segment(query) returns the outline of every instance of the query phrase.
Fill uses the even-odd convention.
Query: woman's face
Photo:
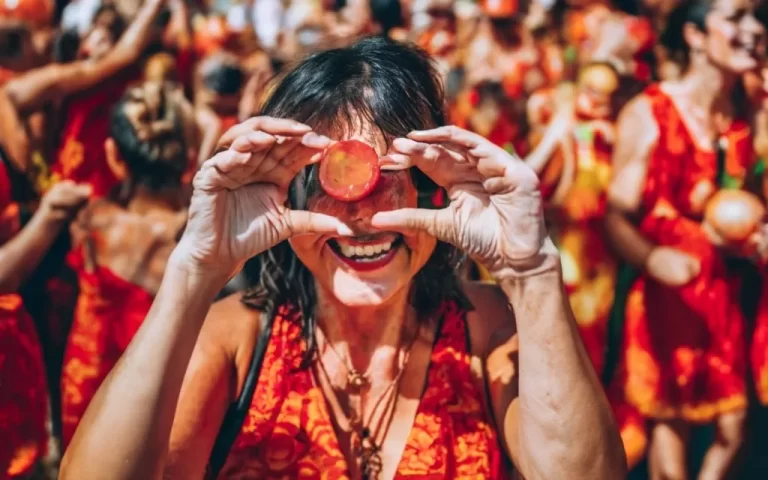
[[[80,50],[80,58],[85,59],[86,58],[96,60],[102,57],[112,49],[114,45],[112,34],[105,26],[96,26],[89,32],[82,42]]]
[[[375,212],[417,207],[418,193],[408,171],[382,172],[380,181],[371,195],[357,202],[342,202],[330,197],[320,188],[310,188],[307,204],[307,210],[337,217],[358,232],[358,236],[342,238],[331,235],[308,235],[292,238],[290,243],[297,256],[310,271],[321,289],[331,294],[343,304],[352,307],[372,306],[384,304],[399,292],[408,289],[413,278],[428,260],[436,246],[436,239],[422,232],[384,232],[373,229],[369,223]],[[372,145],[380,155],[385,154],[387,147],[380,135],[362,134],[340,139],[357,139]]]
[[[741,74],[754,69],[758,66],[758,59],[764,55],[765,49],[765,30],[761,23],[755,18],[754,13],[755,4],[754,0],[714,0],[705,20],[706,30],[703,41],[703,47],[711,61],[717,65],[730,71]]]

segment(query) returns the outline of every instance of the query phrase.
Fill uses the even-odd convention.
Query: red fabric
[[[65,447],[69,442],[90,401],[109,372],[119,359],[143,321],[153,301],[153,296],[139,287],[115,275],[106,268],[98,266],[93,273],[78,269],[80,289],[74,320],[66,348],[62,378],[62,407],[63,439]],[[76,258],[72,263],[78,263]]]
[[[756,392],[758,398],[763,405],[768,405],[768,272],[764,269],[762,273],[762,289],[755,327],[751,341],[750,350],[750,358]]]
[[[0,479],[19,477],[29,472],[46,450],[47,436],[45,425],[47,414],[47,392],[45,372],[40,344],[34,323],[24,308],[21,296],[14,294],[0,295],[0,433]],[[4,163],[0,160],[0,244],[10,240],[19,230],[18,207],[11,199],[10,182]]]
[[[701,150],[695,145],[671,99],[655,85],[646,89],[661,135],[650,157],[643,201],[644,217],[640,226],[642,233],[655,244],[673,247],[696,257],[701,263],[701,273],[690,283],[678,289],[667,288],[642,275],[634,285],[628,298],[625,333],[626,377],[625,391],[627,400],[647,416],[655,418],[680,418],[696,422],[708,422],[719,414],[746,407],[744,345],[742,337],[743,323],[734,282],[729,278],[722,255],[709,241],[699,222],[704,205],[697,194],[703,185],[714,186],[717,164],[715,153]],[[749,130],[745,123],[736,121],[727,133],[729,148],[726,157],[726,169],[733,178],[743,178],[752,159]]]
[[[104,145],[109,135],[110,117],[112,109],[122,96],[128,84],[137,77],[131,73],[126,72],[91,90],[68,99],[67,115],[61,138],[61,143],[52,167],[53,176],[57,180],[69,179],[78,182],[87,183],[93,187],[93,197],[104,197],[118,182],[107,164]]]
[[[310,370],[299,368],[305,347],[301,337],[301,324],[296,315],[282,307],[275,321],[258,383],[250,409],[219,478],[320,478],[349,479],[347,464],[338,442],[322,389],[316,386]],[[432,352],[426,387],[395,478],[445,479],[464,478],[502,478],[502,456],[493,426],[485,411],[483,393],[476,387],[471,371],[464,314],[450,302],[443,309],[443,324]]]
[[[28,473],[45,453],[47,442],[47,434],[45,425],[47,416],[47,393],[45,372],[40,345],[33,321],[24,309],[21,298],[16,294],[0,295],[0,429],[2,436],[0,443],[0,478],[16,478]]]

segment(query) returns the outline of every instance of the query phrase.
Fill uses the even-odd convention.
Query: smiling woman
[[[221,138],[219,151],[197,174],[187,229],[172,258],[153,307],[125,355],[92,402],[63,461],[61,478],[74,478],[174,478],[506,478],[507,457],[525,478],[618,479],[625,475],[624,457],[615,423],[580,340],[564,293],[557,253],[544,231],[536,175],[517,158],[473,133],[444,125],[442,90],[426,54],[414,48],[379,38],[310,56],[282,79],[259,116],[232,128]],[[370,194],[355,201],[339,200],[322,189],[317,166],[328,149],[350,139],[366,143],[376,151],[381,177]],[[210,307],[215,295],[242,263],[258,254],[260,259],[259,281],[244,295],[227,298]],[[463,253],[485,264],[499,287],[461,283],[455,270]],[[231,448],[216,435],[233,431],[231,411],[248,410],[237,424]],[[449,206],[436,209],[439,197],[440,188]]]

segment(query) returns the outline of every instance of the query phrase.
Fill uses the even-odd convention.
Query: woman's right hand
[[[291,120],[265,117],[255,117],[230,129],[221,137],[219,152],[202,165],[193,182],[194,188],[186,230],[173,255],[174,264],[194,273],[217,278],[224,276],[226,281],[248,259],[295,235],[310,233],[323,233],[348,235],[352,232],[338,219],[326,215],[288,209],[287,193],[294,176],[306,166],[319,161],[325,148],[332,143],[328,138],[314,133],[309,127]]]
[[[692,281],[700,273],[701,267],[701,262],[694,257],[682,251],[668,247],[660,246],[654,248],[646,260],[645,269],[650,276],[660,283],[670,287],[680,287],[685,285]]]

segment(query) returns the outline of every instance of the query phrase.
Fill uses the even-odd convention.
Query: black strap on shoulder
[[[259,376],[267,346],[271,337],[274,315],[262,315],[260,335],[256,344],[247,375],[241,392],[236,402],[230,405],[225,416],[213,447],[209,461],[206,479],[215,479],[223,467],[231,448],[241,429],[246,415],[250,407]]]

